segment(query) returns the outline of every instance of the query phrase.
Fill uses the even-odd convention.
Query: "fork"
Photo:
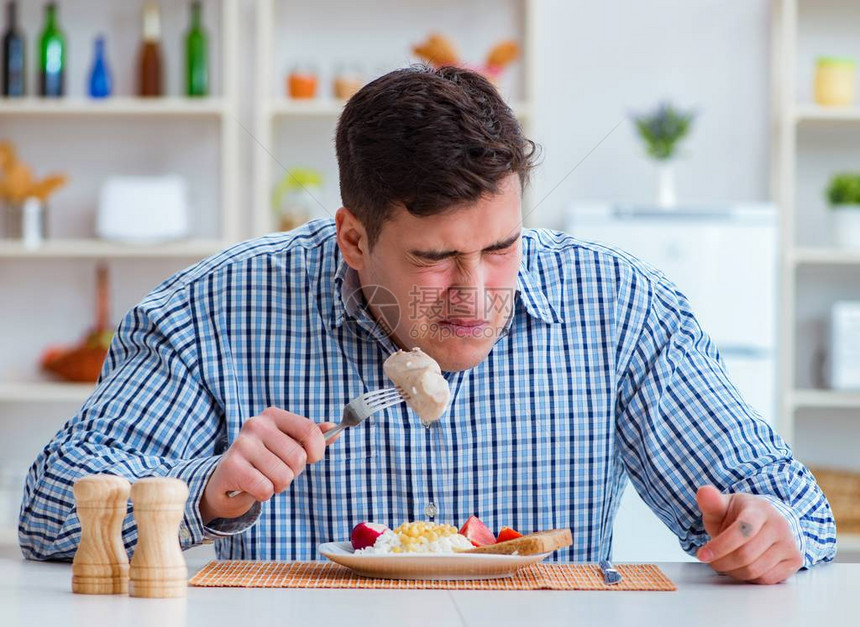
[[[604,584],[611,585],[619,583],[622,579],[621,575],[614,567],[610,561],[606,560],[600,560],[599,566],[604,576]]]
[[[327,444],[336,436],[346,429],[357,426],[374,413],[398,404],[408,399],[408,395],[397,385],[396,387],[368,392],[354,399],[344,407],[340,423],[335,427],[324,434],[324,439]],[[240,490],[235,490],[227,493],[228,497],[232,498],[244,492]]]

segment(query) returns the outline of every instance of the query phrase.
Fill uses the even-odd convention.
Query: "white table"
[[[743,584],[715,574],[707,565],[695,563],[660,563],[660,567],[678,586],[677,592],[525,591],[420,591],[189,588],[187,599],[140,599],[123,596],[79,596],[70,593],[71,569],[70,564],[25,562],[14,546],[0,548],[0,626],[73,627],[140,625],[150,627],[171,627],[183,625],[250,627],[266,625],[312,626],[385,627],[389,625],[478,626],[525,625],[535,627],[555,625],[650,626],[721,626],[738,627],[772,625],[860,625],[860,564],[828,564],[800,573],[784,584],[768,587]],[[209,549],[188,551],[189,570],[194,573],[210,558]]]

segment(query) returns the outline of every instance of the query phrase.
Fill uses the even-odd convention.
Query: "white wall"
[[[679,202],[768,200],[769,190],[769,1],[763,0],[546,0],[541,3],[539,49],[541,70],[537,79],[536,139],[545,147],[545,160],[536,182],[536,203],[620,121],[624,122],[536,210],[532,224],[560,226],[563,207],[572,199],[594,199],[642,202],[655,198],[655,170],[647,158],[629,120],[631,111],[640,112],[667,98],[681,106],[695,108],[699,114],[676,171]]]

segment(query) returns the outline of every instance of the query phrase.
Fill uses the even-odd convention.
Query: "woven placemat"
[[[453,590],[604,590],[639,591],[675,591],[677,586],[654,564],[615,564],[616,569],[624,576],[620,583],[610,586],[604,584],[600,568],[595,564],[538,564],[521,570],[509,578],[455,581],[376,579],[359,576],[347,568],[330,562],[217,561],[211,561],[190,580],[191,586],[208,587],[288,588],[420,589]]]

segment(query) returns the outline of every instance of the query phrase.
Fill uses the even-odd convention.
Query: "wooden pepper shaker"
[[[73,560],[72,592],[82,594],[125,594],[128,590],[129,563],[122,537],[122,527],[126,512],[131,484],[125,478],[109,475],[91,475],[76,479],[73,489],[76,501],[76,508],[81,526],[81,539]]]
[[[129,594],[135,597],[182,597],[186,595],[188,572],[178,538],[178,529],[183,517],[185,505],[189,494],[186,484],[179,479],[167,478],[145,478],[134,483],[131,488],[131,497],[134,514],[138,529],[138,542],[131,561],[129,576]]]

